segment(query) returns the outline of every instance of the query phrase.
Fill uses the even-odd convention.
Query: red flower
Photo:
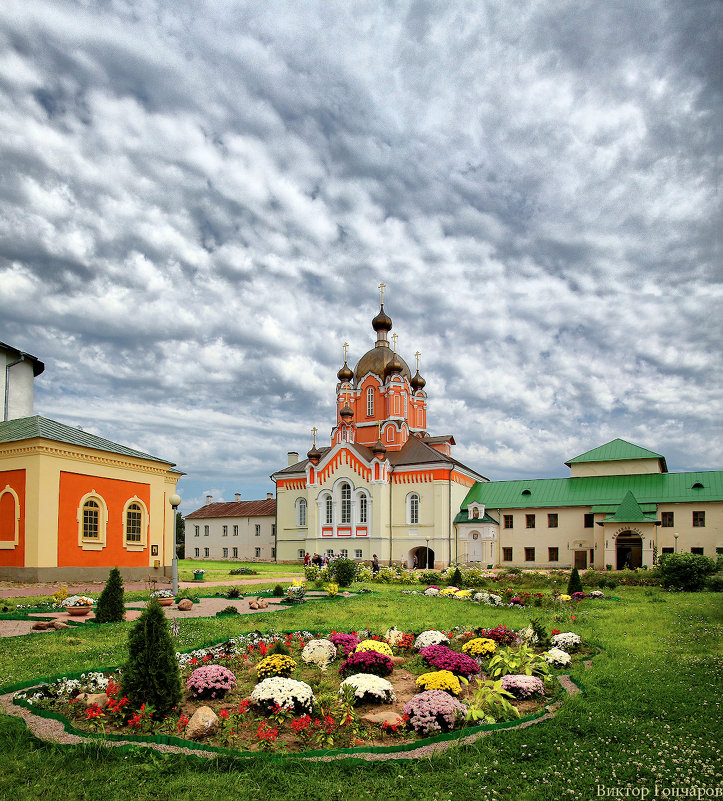
[[[86,720],[90,720],[99,717],[103,715],[103,712],[101,708],[98,704],[93,704],[86,709]]]
[[[260,722],[256,734],[257,739],[263,742],[273,743],[278,736],[278,728],[267,727],[265,723]]]
[[[219,717],[225,720],[229,718],[229,713],[227,709],[221,709],[219,712]]]
[[[176,730],[180,732],[185,729],[189,722],[189,718],[184,714],[182,713],[177,724]]]
[[[291,722],[292,728],[295,734],[300,734],[308,731],[311,725],[311,717],[307,714]]]
[[[554,629],[551,631],[551,635],[555,635],[560,634],[560,630],[556,629]]]

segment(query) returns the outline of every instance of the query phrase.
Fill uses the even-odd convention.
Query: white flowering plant
[[[96,602],[92,597],[81,595],[74,595],[67,598],[63,603],[63,607],[90,607]]]
[[[324,672],[328,666],[337,656],[337,648],[329,639],[314,639],[307,643],[304,647],[301,653],[301,658],[305,663],[316,665]]]
[[[565,651],[553,647],[547,652],[543,654],[543,657],[547,662],[555,667],[567,667],[571,662],[571,656]]]
[[[443,633],[436,630],[426,630],[417,636],[414,645],[415,651],[432,645],[449,644],[449,638]]]
[[[580,646],[582,641],[580,636],[572,632],[564,632],[556,634],[551,637],[551,645],[569,653],[576,651]]]
[[[174,598],[175,594],[172,590],[162,589],[160,590],[156,590],[150,593],[150,598]]]
[[[344,696],[344,687],[351,687],[354,693],[355,703],[365,702],[388,703],[392,703],[396,698],[392,684],[387,680],[383,678],[372,674],[359,673],[348,677],[340,684],[339,694]]]
[[[276,704],[283,710],[292,711],[298,713],[311,713],[314,702],[314,696],[312,688],[304,682],[276,676],[265,679],[256,685],[250,696],[251,703],[268,711],[272,710]]]
[[[475,594],[472,600],[478,603],[481,603],[492,606],[499,606],[503,605],[503,601],[500,596],[492,593],[482,591]]]

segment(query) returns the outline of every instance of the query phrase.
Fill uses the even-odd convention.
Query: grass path
[[[719,787],[723,776],[720,746],[723,611],[718,594],[666,594],[656,589],[622,588],[619,601],[583,603],[561,617],[544,610],[494,609],[448,600],[401,595],[399,586],[374,587],[377,593],[328,606],[311,604],[292,608],[279,617],[265,613],[254,616],[254,627],[265,630],[272,626],[316,630],[369,628],[383,630],[393,624],[406,629],[506,624],[519,629],[537,614],[549,627],[575,631],[605,650],[595,658],[593,670],[572,675],[586,690],[565,703],[553,720],[525,729],[500,733],[431,758],[403,763],[334,762],[314,766],[292,758],[281,763],[259,760],[240,764],[227,759],[190,762],[181,757],[139,750],[131,756],[90,745],[64,748],[38,742],[18,720],[0,716],[0,797],[18,799],[124,801],[196,799],[371,799],[429,801],[587,799],[598,798],[598,787],[619,788],[655,799],[676,788]],[[0,642],[0,684],[123,662],[128,623],[85,632],[67,631]],[[177,646],[182,649],[248,630],[248,622],[225,619],[184,621]]]

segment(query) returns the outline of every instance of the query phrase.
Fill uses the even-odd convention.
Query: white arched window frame
[[[302,498],[298,498],[296,502],[296,526],[303,527],[307,526],[307,504],[306,499]]]
[[[0,506],[4,503],[8,503],[7,497],[11,498],[12,506],[12,518],[11,529],[8,538],[6,532],[2,532],[4,539],[0,540],[0,549],[13,549],[19,545],[20,502],[17,493],[8,485],[0,492]]]
[[[334,513],[333,515],[334,505],[332,493],[327,490],[319,494],[317,501],[319,512],[318,516],[321,526],[331,526],[334,522]]]
[[[394,428],[392,425],[388,425],[386,429],[386,440],[390,443],[394,441]]]
[[[341,484],[340,489],[341,507],[340,522],[343,524],[351,524],[352,520],[352,491],[351,484],[345,481]]]
[[[419,493],[413,492],[408,494],[407,499],[407,523],[410,525],[419,525],[420,500]]]
[[[81,498],[78,507],[77,515],[78,529],[78,545],[84,550],[102,550],[106,545],[108,512],[105,500],[93,489]]]
[[[369,497],[365,490],[360,490],[357,494],[357,511],[358,523],[363,524],[367,524],[369,515]]]
[[[144,502],[136,496],[127,501],[123,510],[123,540],[124,548],[130,551],[139,551],[144,550],[147,546],[147,541],[149,521],[149,517],[147,508]]]
[[[373,387],[369,387],[366,392],[367,404],[367,416],[370,417],[374,415],[374,391]]]

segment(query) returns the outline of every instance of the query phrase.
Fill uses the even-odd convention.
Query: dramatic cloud
[[[48,366],[37,382],[36,411],[173,460],[189,474],[180,485],[186,512],[200,504],[205,493],[262,497],[289,450],[307,451],[312,425],[327,433],[333,422],[335,376],[346,340],[354,363],[370,346],[380,280],[406,361],[419,349],[430,398],[430,433],[454,433],[458,457],[491,478],[566,474],[563,460],[618,436],[665,454],[672,469],[720,468],[721,308],[720,202],[717,181],[721,123],[720,2],[640,0],[636,3],[427,0],[379,3],[212,2],[4,0],[0,16],[0,339],[39,356]]]

